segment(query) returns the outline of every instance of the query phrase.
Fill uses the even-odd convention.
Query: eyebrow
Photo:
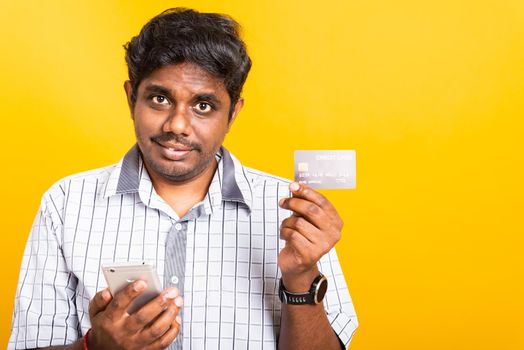
[[[160,94],[164,95],[167,97],[171,97],[171,95],[170,91],[166,88],[160,85],[152,84],[150,84],[145,87],[145,92],[159,93]]]
[[[200,93],[202,94],[197,94],[194,98],[195,101],[208,101],[213,103],[218,106],[222,105],[221,104],[221,102],[215,94],[211,93]]]

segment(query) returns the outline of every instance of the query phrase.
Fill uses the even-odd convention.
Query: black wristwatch
[[[320,304],[323,300],[327,290],[328,283],[327,279],[324,275],[320,274],[315,278],[308,292],[304,293],[294,293],[288,292],[283,284],[282,279],[280,279],[279,288],[279,298],[283,304],[299,305],[316,304]]]

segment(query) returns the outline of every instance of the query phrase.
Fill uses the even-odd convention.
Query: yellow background
[[[123,45],[144,23],[163,9],[179,5],[230,14],[241,22],[254,65],[244,91],[245,106],[225,145],[245,164],[286,177],[292,177],[293,149],[356,149],[358,161],[358,187],[354,191],[326,191],[347,224],[337,248],[361,323],[350,349],[524,349],[523,217],[524,179],[524,1],[469,0],[413,1],[400,0],[318,1],[140,1],[7,1],[0,4],[0,94],[2,171],[0,177],[2,242],[0,248],[2,284],[0,302],[0,346],[7,343],[14,297],[24,245],[42,193],[56,180],[72,173],[117,162],[132,144],[134,137],[122,86],[126,76]]]

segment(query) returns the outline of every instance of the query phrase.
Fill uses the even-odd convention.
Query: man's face
[[[134,123],[137,141],[148,170],[170,182],[182,183],[190,181],[215,165],[215,156],[243,103],[240,99],[235,106],[231,120],[228,117],[231,101],[222,81],[193,64],[183,63],[159,68],[141,81],[137,90],[135,104],[131,102],[131,85],[129,81],[124,84]]]

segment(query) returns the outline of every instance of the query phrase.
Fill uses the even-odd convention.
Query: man
[[[124,85],[138,141],[118,164],[68,177],[55,184],[45,193],[24,254],[16,300],[9,348],[122,349],[248,349],[336,349],[348,345],[357,326],[357,318],[333,247],[340,237],[343,222],[329,201],[311,188],[245,167],[221,145],[244,103],[240,95],[251,65],[236,22],[227,16],[201,13],[184,9],[171,9],[152,19],[125,47],[130,78]],[[139,280],[112,296],[100,271],[101,265],[129,261],[154,263],[165,288],[160,295],[131,315],[127,312],[129,304],[145,290],[145,282]]]

